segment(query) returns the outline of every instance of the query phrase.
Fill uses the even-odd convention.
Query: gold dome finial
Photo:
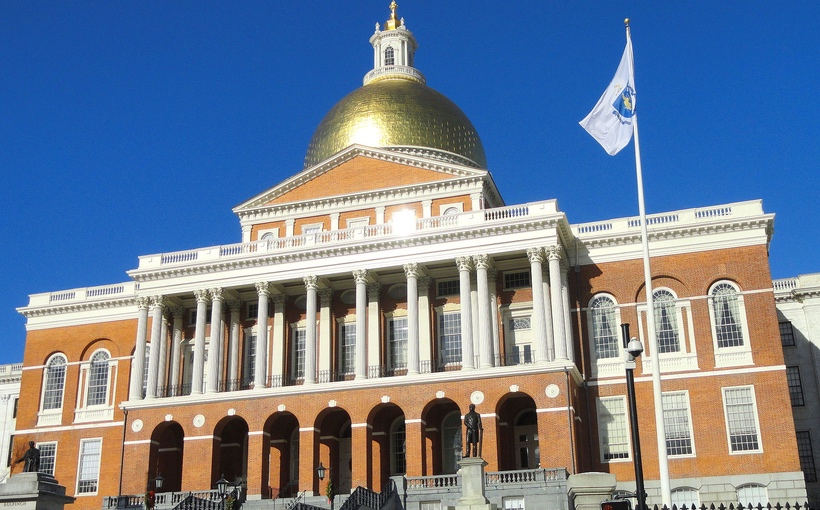
[[[393,30],[397,28],[400,24],[396,13],[398,5],[395,0],[392,0],[390,6],[391,11],[391,15],[389,19],[385,23],[385,30]]]

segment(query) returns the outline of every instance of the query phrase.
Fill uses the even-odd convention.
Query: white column
[[[236,390],[240,388],[239,380],[239,369],[241,361],[239,354],[239,344],[241,324],[240,314],[242,303],[240,300],[231,300],[227,302],[230,313],[229,344],[228,349],[228,382],[234,386],[229,389]]]
[[[353,271],[353,275],[356,287],[356,334],[355,357],[355,379],[366,379],[367,349],[367,271],[362,269]]]
[[[407,375],[414,375],[419,373],[419,319],[418,284],[417,279],[420,273],[419,268],[417,263],[410,263],[403,266],[407,280],[407,298],[408,320],[408,366]]]
[[[192,373],[192,383],[191,394],[203,394],[203,389],[205,352],[205,333],[207,321],[207,307],[209,299],[209,295],[207,290],[198,290],[194,292],[197,303],[196,322],[194,342],[194,355]]]
[[[497,293],[497,275],[498,271],[494,268],[490,268],[488,271],[488,279],[490,299],[489,298],[490,305],[492,328],[492,352],[494,363],[498,363],[494,360],[500,360],[499,351],[499,344],[500,340],[499,333],[499,325]]]
[[[255,349],[254,384],[254,389],[262,389],[266,387],[267,381],[267,364],[268,344],[267,340],[268,310],[268,301],[271,291],[269,282],[257,282],[256,287],[258,296],[257,315],[257,331]]]
[[[528,248],[527,255],[531,265],[531,279],[533,299],[533,304],[532,325],[535,343],[535,358],[537,362],[545,362],[549,360],[549,356],[547,342],[545,312],[545,304],[543,292],[542,269],[543,256],[541,248]]]
[[[304,384],[312,384],[316,382],[316,355],[317,351],[316,340],[316,324],[317,304],[318,276],[305,276],[303,279],[307,291],[306,324]]]
[[[158,396],[163,397],[167,395],[167,390],[166,386],[167,382],[168,336],[168,327],[169,319],[166,313],[163,313],[160,335],[158,374],[157,384],[158,392]],[[161,394],[159,388],[163,390]]]
[[[330,230],[339,230],[340,225],[339,222],[340,217],[340,213],[331,213],[330,216]]]
[[[208,369],[207,392],[211,393],[219,391],[219,384],[221,376],[220,355],[220,349],[222,329],[222,305],[224,301],[223,288],[214,288],[209,291],[212,297],[210,340],[208,347]]]
[[[271,357],[271,367],[270,371],[272,378],[281,381],[284,373],[285,345],[284,309],[287,297],[283,294],[274,294],[272,298],[274,305],[273,327]],[[284,381],[279,384],[284,386]]]
[[[488,282],[488,269],[490,265],[489,255],[482,254],[474,256],[473,258],[476,269],[476,273],[478,292],[478,324],[480,368],[488,368],[493,367],[491,338],[492,336],[492,327],[490,315],[490,308]]]
[[[151,332],[151,338],[149,350],[148,373],[148,378],[146,386],[146,398],[151,399],[156,398],[157,394],[157,388],[159,357],[161,338],[161,330],[164,299],[162,296],[156,296],[151,298],[151,315],[152,319]]]
[[[475,368],[474,363],[474,357],[472,333],[472,327],[471,282],[470,270],[472,269],[473,263],[471,257],[457,257],[455,261],[459,271],[460,294],[461,331],[462,353],[462,370],[472,370]],[[445,362],[449,360],[442,360]]]
[[[183,307],[175,307],[171,310],[173,317],[170,362],[170,378],[169,383],[168,396],[176,396],[181,394],[180,382],[180,369],[182,353],[183,329],[183,322],[185,310]]]
[[[131,371],[129,385],[129,398],[132,400],[141,400],[143,397],[142,393],[145,358],[145,354],[147,339],[147,327],[149,300],[146,298],[137,298],[138,316],[138,320],[134,355],[132,361]]]
[[[550,297],[551,293],[549,282],[548,264],[544,264],[542,267],[542,283],[544,303],[544,322],[545,326],[548,350],[548,358],[551,362],[554,357],[554,351],[550,351],[554,343],[552,309],[551,301]]]
[[[294,235],[294,231],[295,221],[294,219],[288,219],[284,222],[286,223],[286,228],[285,235],[286,237],[290,237]]]
[[[565,360],[567,359],[566,344],[566,339],[564,325],[563,303],[560,265],[561,259],[560,247],[551,245],[548,249],[549,266],[550,284],[554,338],[555,358]]]
[[[374,366],[378,368],[382,364],[381,357],[381,348],[382,342],[381,338],[380,303],[380,283],[371,283],[367,285],[368,299],[368,318],[368,367]],[[373,376],[369,372],[367,377],[378,377],[378,371]]]
[[[417,280],[419,299],[419,353],[420,367],[422,363],[432,364],[431,322],[431,314],[429,298],[429,293],[431,278],[427,276],[420,276]],[[432,371],[432,366],[429,370]]]
[[[564,316],[564,323],[566,343],[566,359],[574,361],[574,352],[570,306],[569,294],[568,275],[568,271],[569,267],[567,262],[563,260],[561,271],[561,287]]]
[[[375,208],[376,220],[376,224],[384,224],[385,222],[385,211],[387,209],[383,206],[378,206]]]
[[[333,340],[331,337],[332,327],[332,320],[330,307],[333,291],[328,288],[322,288],[317,290],[319,297],[320,304],[319,315],[319,338],[317,344],[317,348],[319,364],[319,373],[325,373],[329,375],[327,381],[320,378],[318,382],[324,382],[332,381],[334,372],[333,368],[334,364],[332,359],[333,355]]]

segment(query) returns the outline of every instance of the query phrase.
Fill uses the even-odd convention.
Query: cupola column
[[[356,333],[355,356],[355,379],[366,379],[367,348],[367,270],[360,269],[352,271],[356,287]]]
[[[135,349],[132,364],[129,388],[129,398],[132,400],[140,400],[143,398],[142,393],[145,359],[145,355],[147,340],[147,328],[149,301],[147,298],[137,298],[138,315],[138,319]]]
[[[472,330],[471,279],[470,272],[473,266],[473,260],[469,257],[457,257],[455,261],[459,271],[460,297],[460,312],[461,332],[462,354],[462,370],[472,370],[475,368],[474,363],[474,358]],[[452,361],[444,359],[442,362],[446,363]]]
[[[203,393],[205,349],[205,342],[207,319],[207,308],[209,300],[209,294],[207,290],[198,290],[194,292],[197,304],[195,333],[194,342],[194,355],[192,373],[192,383],[191,394],[197,395]]]
[[[267,379],[268,329],[268,318],[269,298],[271,294],[270,283],[266,282],[257,282],[256,287],[258,296],[257,315],[257,329],[255,349],[254,382],[254,389],[265,389]]]
[[[474,256],[473,259],[476,269],[478,294],[478,325],[480,365],[481,368],[493,367],[491,338],[492,336],[492,326],[490,316],[490,307],[488,283],[488,269],[490,265],[489,255],[483,254]]]
[[[304,384],[314,384],[316,381],[316,359],[317,347],[316,328],[318,276],[304,276],[304,283],[307,291],[306,308],[305,354],[304,373]]]
[[[531,277],[533,309],[532,318],[532,326],[535,336],[535,358],[537,362],[546,362],[549,360],[546,330],[547,326],[545,318],[545,299],[543,288],[543,272],[542,265],[544,257],[541,248],[528,248],[527,255],[531,265]]]
[[[210,338],[208,346],[208,368],[207,393],[213,393],[219,391],[219,384],[221,376],[221,366],[220,362],[222,329],[222,305],[224,301],[223,288],[212,288],[210,292],[212,299]]]
[[[551,294],[553,327],[554,333],[554,346],[550,358],[554,360],[553,356],[563,360],[567,358],[563,305],[561,274],[561,254],[559,246],[551,246],[547,248],[549,261],[550,288]]]
[[[421,273],[417,263],[410,263],[403,266],[407,280],[407,293],[408,323],[408,360],[407,375],[414,375],[419,373],[419,313],[418,290],[418,277]]]

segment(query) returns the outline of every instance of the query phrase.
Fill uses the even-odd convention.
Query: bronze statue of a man
[[[466,431],[466,451],[464,457],[466,458],[471,456],[471,446],[472,448],[472,456],[477,457],[481,457],[481,443],[483,432],[483,428],[480,415],[475,410],[475,404],[469,404],[469,411],[464,417],[464,424]]]
[[[34,441],[29,441],[29,448],[23,456],[14,463],[16,464],[21,462],[25,462],[24,467],[24,472],[28,473],[31,472],[38,472],[40,463],[40,452],[38,448],[36,448]]]

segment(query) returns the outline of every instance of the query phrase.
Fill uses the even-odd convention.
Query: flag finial
[[[628,28],[630,21],[630,19],[629,18],[625,18],[624,21],[625,24]]]

